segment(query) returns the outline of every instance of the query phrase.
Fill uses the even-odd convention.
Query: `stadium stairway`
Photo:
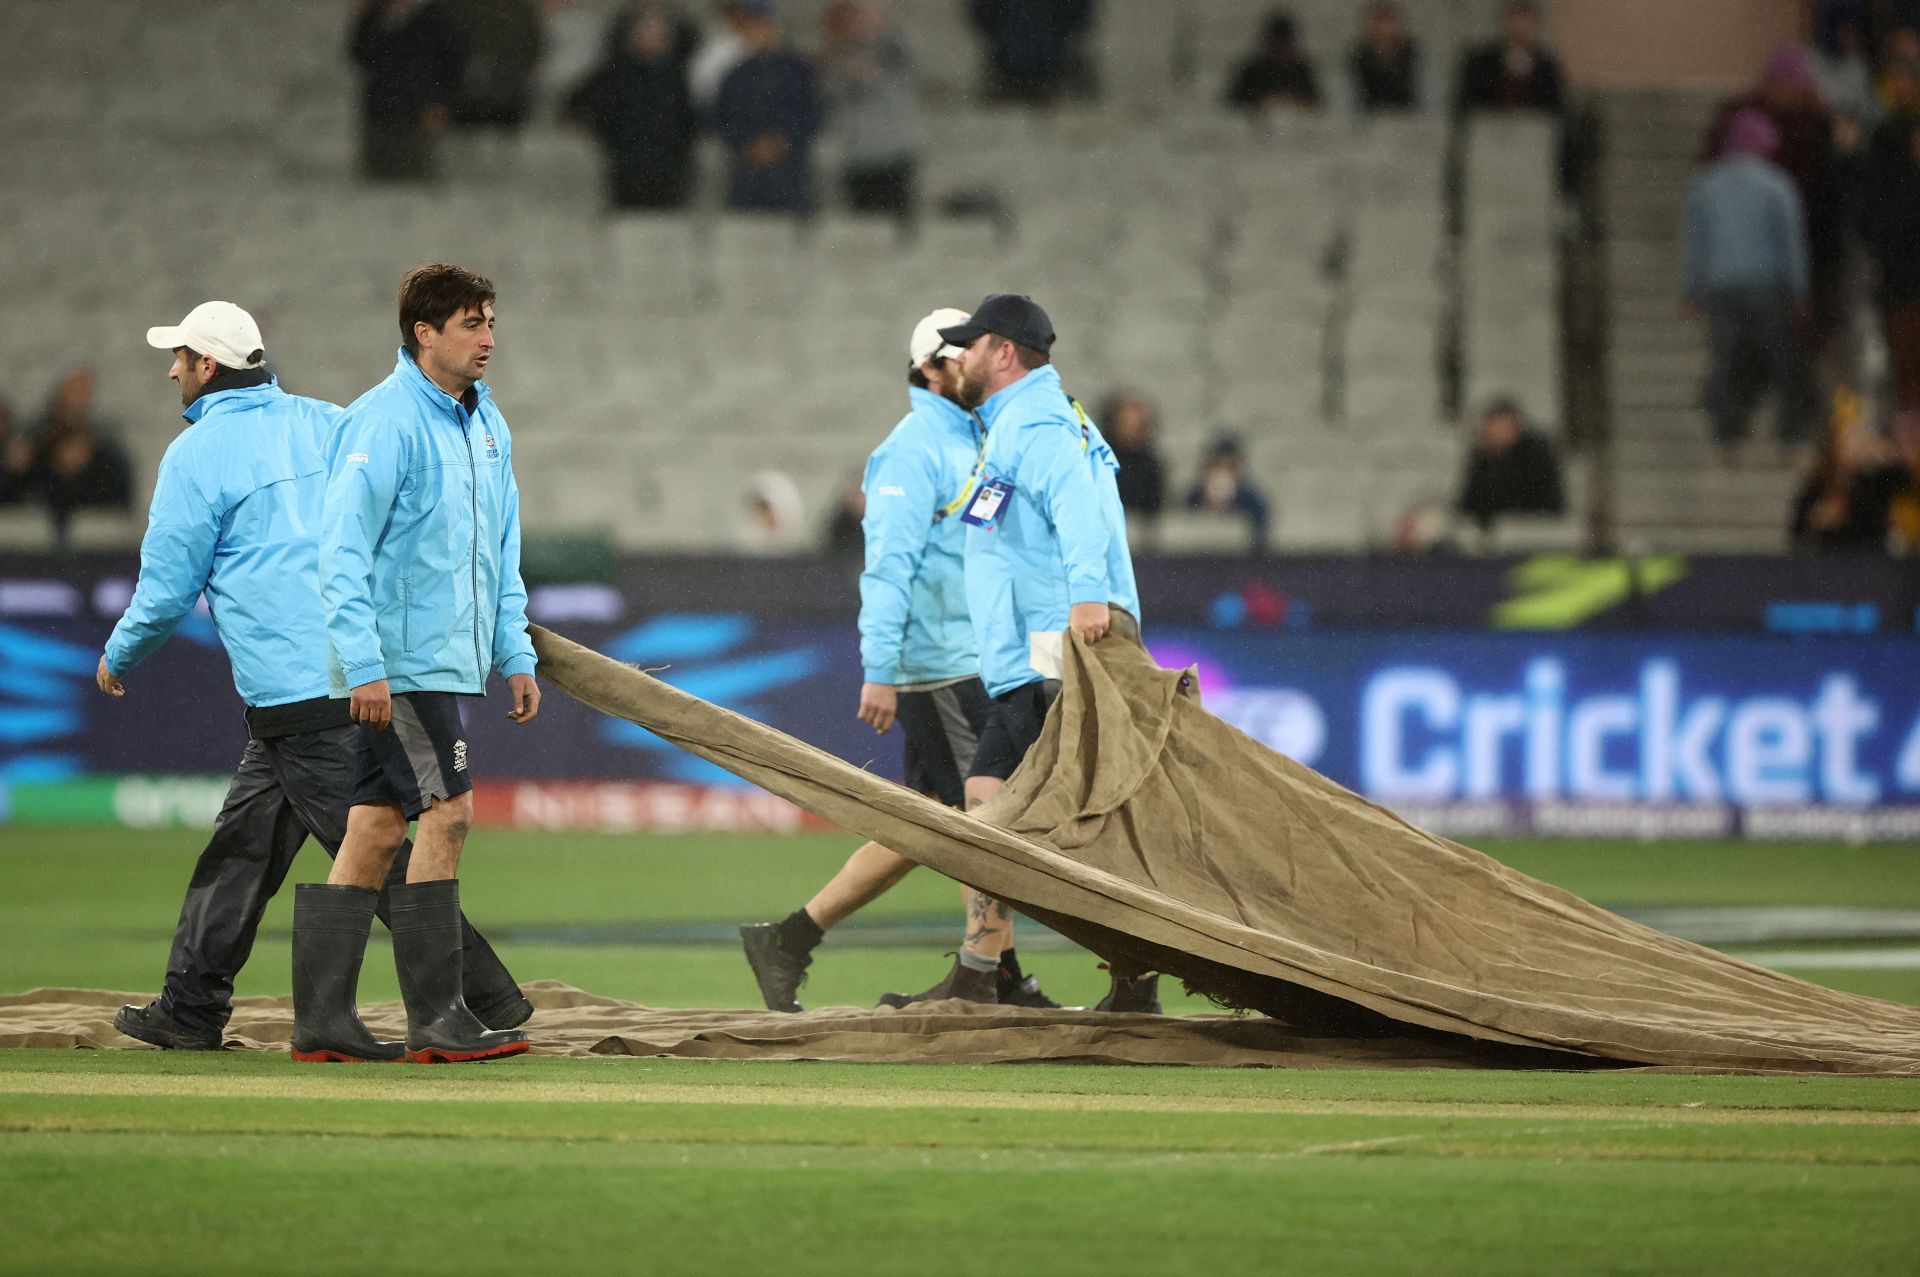
[[[1771,406],[1764,404],[1754,420],[1755,435],[1769,439],[1746,450],[1737,468],[1722,463],[1698,400],[1706,363],[1703,333],[1684,315],[1679,279],[1679,223],[1695,156],[1715,103],[1711,97],[1667,92],[1621,92],[1602,96],[1598,102],[1606,141],[1599,180],[1608,259],[1606,278],[1611,301],[1609,393],[1613,411],[1611,447],[1616,538],[1623,548],[1670,552],[1772,553],[1783,550],[1795,475],[1770,446]]]

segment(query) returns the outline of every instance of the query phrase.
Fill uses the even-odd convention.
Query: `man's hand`
[[[391,720],[391,694],[388,680],[382,679],[352,688],[350,699],[350,717],[355,722],[376,731],[384,731],[389,727]]]
[[[1110,609],[1107,603],[1078,603],[1070,608],[1069,628],[1084,644],[1093,645],[1105,636],[1110,626]]]
[[[506,715],[517,724],[524,724],[533,720],[538,712],[541,696],[534,675],[522,673],[509,676],[508,684],[514,707]]]
[[[118,676],[111,671],[104,655],[100,659],[96,673],[96,683],[100,691],[108,696],[119,697],[125,696],[125,690]]]
[[[886,734],[893,724],[897,714],[897,691],[892,685],[865,682],[861,687],[857,719],[873,727],[877,734]]]

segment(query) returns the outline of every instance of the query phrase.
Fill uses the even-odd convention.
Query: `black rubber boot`
[[[165,1049],[195,1051],[219,1051],[223,1049],[222,1033],[199,1031],[182,1025],[163,1010],[158,1000],[145,1006],[124,1005],[114,1017],[114,1027],[127,1036]]]
[[[534,1009],[496,952],[463,914],[461,919],[462,935],[462,993],[469,1007],[485,1026],[491,1029],[517,1028],[532,1016]],[[376,912],[382,922],[391,928],[389,892],[393,887],[405,885],[413,844],[409,841],[403,844],[392,865]]]
[[[938,983],[920,994],[910,995],[890,992],[882,995],[877,1005],[884,1007],[901,1008],[917,1002],[955,999],[984,1004],[998,1004],[998,970],[978,972],[966,967],[956,953],[952,970]]]
[[[295,890],[292,974],[295,1019],[291,1047],[292,1059],[304,1062],[393,1062],[405,1054],[401,1043],[377,1041],[358,1016],[356,1004],[357,985],[378,893],[369,889],[322,884],[299,884]]]
[[[462,994],[462,933],[457,880],[447,879],[388,888],[396,968],[409,1022],[405,1058],[414,1063],[447,1063],[487,1060],[526,1052],[531,1045],[524,1032],[488,1030],[468,1007]]]
[[[1152,973],[1132,978],[1110,969],[1111,983],[1109,992],[1093,1009],[1100,1012],[1162,1014],[1162,1007],[1158,995],[1158,973]]]

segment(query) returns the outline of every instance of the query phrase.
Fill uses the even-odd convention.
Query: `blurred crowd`
[[[642,0],[621,4],[603,30],[584,29],[568,0],[359,0],[348,52],[362,73],[360,172],[369,181],[427,182],[437,175],[439,141],[450,131],[511,136],[530,122],[544,96],[556,99],[563,119],[589,132],[603,153],[609,202],[618,209],[683,208],[696,197],[696,144],[705,133],[720,140],[728,157],[725,202],[735,209],[805,213],[824,198],[814,171],[813,152],[826,129],[835,133],[840,167],[828,184],[837,203],[851,212],[910,216],[918,200],[920,92],[912,56],[893,25],[904,6],[876,0],[838,0],[823,11],[819,32],[790,32],[775,0],[721,0],[704,6]],[[940,0],[963,5],[977,39],[982,101],[1041,107],[1099,93],[1089,46],[1097,13],[1093,0]],[[1559,62],[1540,39],[1538,13],[1528,0],[1507,7],[1497,39],[1465,51],[1452,77],[1451,109],[1562,112],[1565,92]],[[1355,113],[1434,111],[1440,97],[1417,40],[1396,4],[1365,5],[1336,97]],[[1255,18],[1250,54],[1225,77],[1223,103],[1258,116],[1323,108],[1322,73],[1301,50],[1292,14],[1277,8]]]
[[[116,427],[99,417],[94,407],[95,381],[92,369],[83,365],[71,369],[57,383],[40,412],[30,420],[17,419],[8,403],[0,400],[0,509],[39,509],[51,520],[56,545],[65,545],[75,512],[89,508],[126,512],[132,504],[132,468]]]
[[[1920,549],[1920,531],[1911,515],[1920,478],[1920,3],[1827,0],[1817,7],[1808,43],[1781,48],[1769,59],[1753,88],[1724,102],[1706,132],[1681,227],[1683,287],[1690,310],[1707,330],[1708,368],[1702,397],[1715,441],[1729,466],[1748,458],[1750,419],[1769,397],[1778,454],[1802,460],[1807,476],[1791,516],[1796,545],[1821,552]],[[1885,412],[1865,420],[1853,393],[1863,380],[1862,351],[1875,343],[1886,351]],[[1861,314],[1871,315],[1870,332],[1858,331]]]
[[[1705,135],[1681,233],[1684,292],[1710,347],[1703,404],[1730,465],[1745,455],[1750,418],[1770,394],[1776,441],[1807,466],[1807,486],[1792,515],[1796,541],[1823,550],[1902,546],[1920,432],[1920,0],[1825,0],[1815,8],[1807,42],[1777,51],[1750,89],[1723,104]],[[837,0],[822,11],[818,32],[788,31],[776,0],[630,0],[602,24],[562,0],[359,0],[349,49],[362,74],[361,172],[372,181],[431,181],[440,137],[452,130],[511,138],[546,101],[595,140],[604,159],[608,201],[616,209],[674,210],[697,199],[699,140],[712,136],[726,155],[724,202],[735,210],[806,214],[827,201],[850,212],[912,219],[921,201],[921,94],[911,53],[893,24],[902,7],[875,0]],[[1566,121],[1565,79],[1530,0],[1508,3],[1488,41],[1463,49],[1453,67],[1435,67],[1397,4],[1356,4],[1354,38],[1337,68],[1321,67],[1303,46],[1294,16],[1283,8],[1249,13],[1250,48],[1236,65],[1218,68],[1222,106],[1261,119],[1291,113],[1541,112]],[[1100,92],[1089,44],[1098,18],[1094,0],[941,0],[963,6],[977,41],[981,100],[1041,108]],[[1178,509],[1244,524],[1248,549],[1265,548],[1275,518],[1271,500],[1248,474],[1240,439],[1226,426],[1176,487],[1155,447],[1155,408],[1143,394],[1112,395],[1100,419],[1123,463],[1122,492],[1148,538],[1162,510]],[[1517,403],[1486,404],[1445,529],[1409,527],[1395,538],[1423,548],[1518,514],[1551,515],[1565,509],[1559,458]],[[742,543],[775,553],[819,544],[790,481],[769,472],[750,483]],[[1891,376],[1885,421],[1823,407],[1859,376],[1852,327],[1865,277]],[[858,485],[850,486],[828,539],[857,544]],[[839,169],[821,180],[813,155],[830,131]],[[1563,175],[1572,186],[1580,166],[1563,143]]]

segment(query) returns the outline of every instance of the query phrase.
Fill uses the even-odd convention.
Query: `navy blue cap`
[[[963,348],[984,334],[994,334],[1022,345],[1048,352],[1056,339],[1052,323],[1045,311],[1027,295],[996,293],[985,297],[965,323],[940,329],[939,334],[944,343]]]

